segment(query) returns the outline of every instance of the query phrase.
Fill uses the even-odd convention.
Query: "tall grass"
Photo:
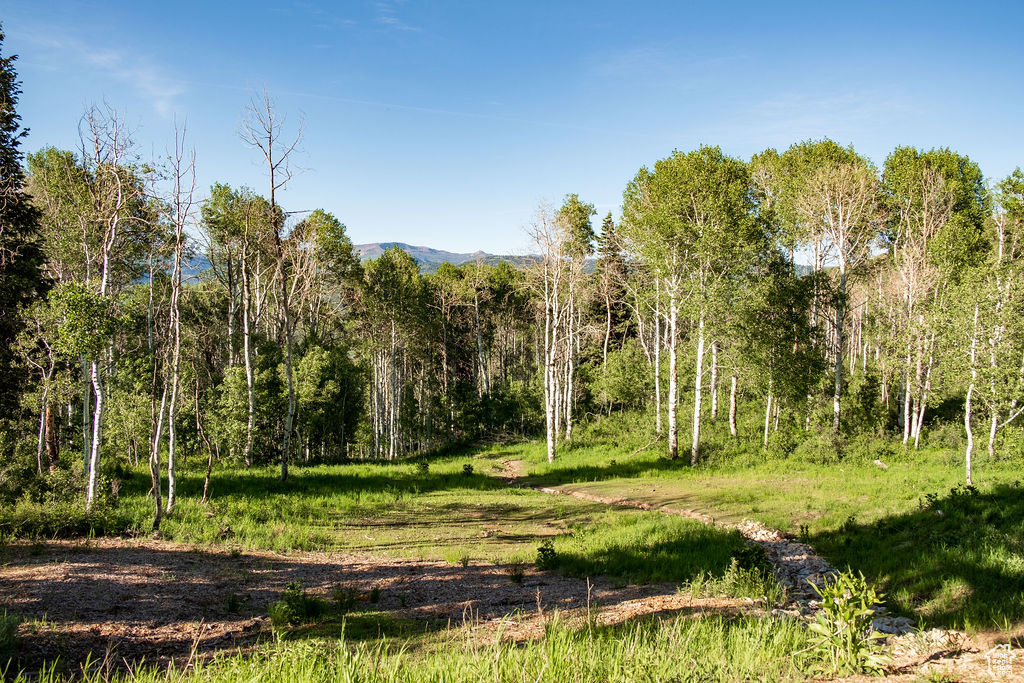
[[[815,665],[809,654],[795,655],[810,643],[806,629],[794,621],[765,618],[684,618],[651,620],[626,626],[572,629],[553,620],[542,638],[533,642],[478,645],[469,639],[434,651],[415,650],[385,642],[348,644],[343,640],[289,643],[281,642],[248,655],[222,655],[183,669],[140,666],[130,671],[110,670],[101,662],[90,665],[81,679],[88,683],[131,681],[150,683],[208,681],[213,682],[310,683],[323,681],[406,682],[493,681],[515,683],[526,681],[623,681],[716,681],[801,679]],[[13,679],[17,683],[55,683],[61,678],[51,669],[34,678],[20,674]]]

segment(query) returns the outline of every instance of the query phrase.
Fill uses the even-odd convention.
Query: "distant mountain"
[[[419,264],[421,272],[426,273],[434,272],[443,263],[450,263],[454,265],[460,265],[471,262],[481,262],[491,265],[504,261],[516,266],[522,265],[530,261],[531,257],[508,255],[495,255],[480,251],[469,253],[457,253],[420,246],[416,246],[398,242],[380,242],[353,246],[356,252],[362,260],[377,258],[387,249],[391,247],[397,247],[403,250]]]

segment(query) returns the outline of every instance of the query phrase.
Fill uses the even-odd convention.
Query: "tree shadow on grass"
[[[482,474],[418,472],[408,465],[397,465],[391,470],[376,467],[361,471],[355,465],[351,470],[342,466],[304,469],[295,468],[287,481],[282,483],[273,468],[234,469],[215,471],[211,480],[213,498],[218,499],[242,496],[253,497],[275,494],[285,494],[303,496],[334,496],[348,493],[357,494],[392,491],[425,493],[442,490],[466,489],[479,490],[494,490],[504,488],[504,483]],[[204,478],[202,474],[192,473],[178,476],[178,492],[183,497],[202,497]],[[151,485],[148,475],[138,471],[127,478],[121,490],[125,494],[146,495]]]
[[[610,459],[607,464],[589,464],[558,467],[550,471],[536,474],[529,474],[519,478],[520,483],[530,486],[556,486],[568,484],[593,482],[616,479],[632,479],[652,472],[683,471],[692,469],[685,459],[679,458],[673,460],[666,457],[649,458],[626,457]]]
[[[838,567],[861,571],[885,590],[890,607],[902,613],[921,618],[927,625],[989,628],[1024,622],[1024,488],[1002,485],[984,492],[961,486],[944,495],[925,495],[916,511],[862,524],[851,518],[838,529],[817,534],[810,539],[816,549]]]

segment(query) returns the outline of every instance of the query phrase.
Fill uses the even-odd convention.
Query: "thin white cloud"
[[[401,31],[418,32],[422,32],[423,28],[406,23],[399,17],[398,10],[398,6],[401,2],[379,2],[375,3],[376,13],[376,22],[386,28]]]
[[[31,42],[56,54],[61,64],[83,64],[93,67],[103,75],[125,85],[148,103],[161,117],[170,118],[174,115],[176,100],[186,92],[186,81],[173,76],[145,55],[112,49],[96,49],[79,40],[65,37],[57,39],[38,36],[27,37]]]
[[[875,89],[827,94],[813,94],[798,92],[785,93],[745,105],[713,130],[724,138],[746,141],[758,140],[762,144],[788,144],[805,139],[831,137],[841,143],[869,138],[872,133],[890,128],[895,124],[902,124],[921,112],[903,96]]]

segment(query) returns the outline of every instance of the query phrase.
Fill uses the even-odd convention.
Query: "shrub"
[[[873,606],[882,600],[884,596],[868,583],[860,573],[842,572],[821,587],[810,583],[821,599],[820,609],[809,628],[819,639],[813,647],[832,672],[857,673],[863,672],[880,673],[889,658],[877,652],[877,641],[885,636],[870,630],[874,614]]]
[[[554,569],[558,563],[558,557],[554,547],[554,542],[550,539],[545,539],[538,548],[535,564],[538,569],[543,570]]]
[[[283,592],[280,600],[269,608],[269,615],[274,626],[279,627],[311,622],[325,612],[326,604],[322,599],[307,594],[298,581],[289,583]]]
[[[17,643],[17,628],[22,621],[21,617],[15,614],[11,614],[4,610],[0,615],[0,654],[8,654],[13,652]]]

